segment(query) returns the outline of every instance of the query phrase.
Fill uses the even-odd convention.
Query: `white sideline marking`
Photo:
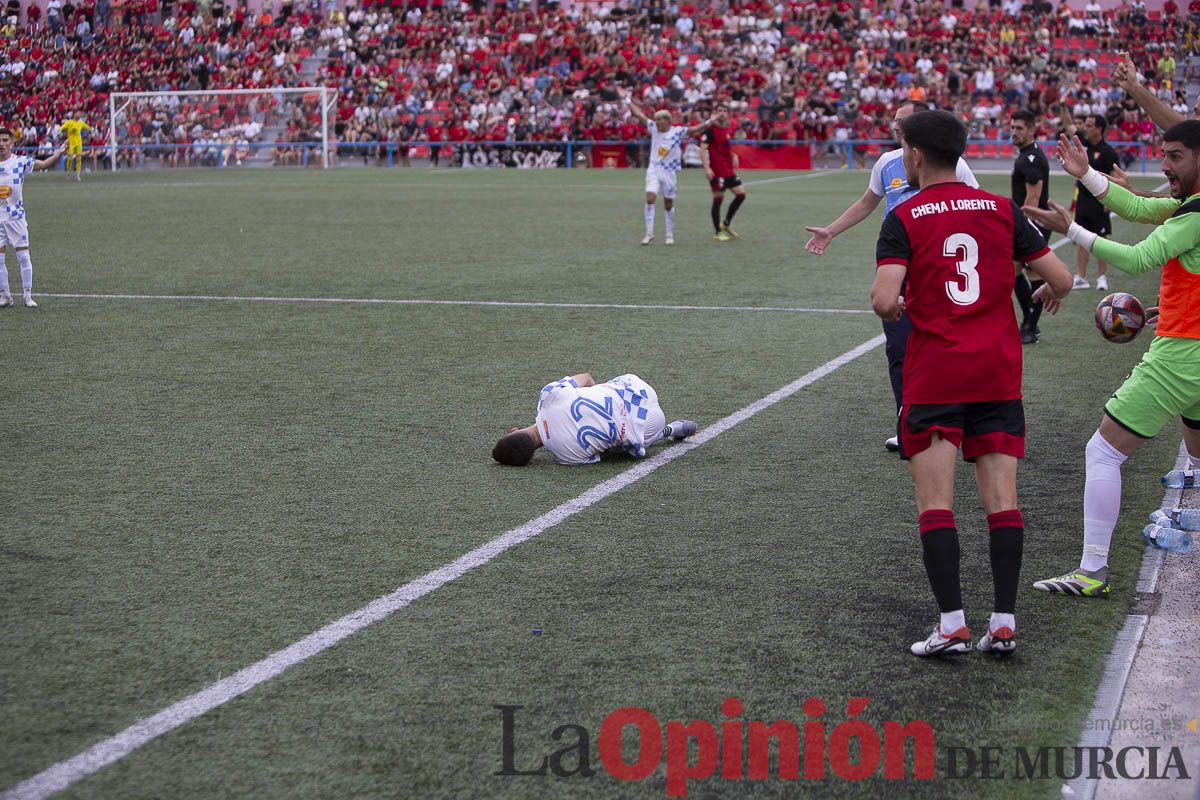
[[[60,762],[0,793],[0,800],[39,800],[59,791],[117,761],[138,748],[245,693],[295,665],[313,657],[360,630],[396,612],[477,567],[482,566],[512,548],[583,511],[742,422],[785,399],[885,342],[882,333],[850,350],[761,399],[725,417],[691,438],[640,462],[540,516],[505,533],[449,563],[414,580],[331,623],[304,638],[134,724],[73,757]]]
[[[746,181],[743,185],[763,185],[767,184],[825,176],[826,175],[835,174],[836,171],[822,170],[815,170],[804,174],[785,176],[774,178],[750,181]]]
[[[110,186],[107,178],[99,179],[106,182],[105,191],[116,189],[169,188],[210,188],[252,187],[268,184],[270,188],[293,188],[306,187],[312,184],[293,180],[266,182],[255,180],[242,181],[235,179],[241,177],[251,177],[252,173],[242,171],[226,179],[182,181],[146,181],[128,182],[112,181]],[[443,183],[417,183],[404,182],[403,188],[508,189],[520,188],[509,182],[491,183],[455,183],[452,188]],[[824,176],[837,173],[829,170],[814,170],[799,174],[744,182],[744,186],[761,185]],[[556,188],[601,189],[624,190],[635,189],[640,185],[632,180],[627,184],[609,184],[575,183],[560,185]],[[473,174],[483,177],[478,170],[428,171],[425,176],[460,175]]]
[[[175,295],[40,293],[36,295],[40,297],[67,299],[100,299],[123,300],[254,302],[283,303],[315,303],[393,305],[430,305],[508,307],[639,310],[697,311],[758,312],[858,314],[873,314],[870,310],[785,307],[719,306],[577,303],[463,300],[360,298],[334,298],[255,296]]]

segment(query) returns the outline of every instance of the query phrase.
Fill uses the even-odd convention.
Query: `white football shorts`
[[[659,404],[658,396],[655,389],[635,374],[630,373],[611,379],[608,383],[618,389],[627,387],[635,391],[645,390],[647,403],[646,405],[648,413],[645,423],[643,442],[646,447],[658,442],[662,437],[664,428],[666,424],[665,415]]]
[[[29,247],[29,239],[26,218],[0,220],[0,251],[7,245],[11,245],[16,248]]]
[[[660,197],[672,199],[676,199],[676,173],[655,167],[649,167],[646,172],[645,189],[646,193],[653,193]]]

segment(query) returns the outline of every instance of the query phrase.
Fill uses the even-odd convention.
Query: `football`
[[[1097,328],[1108,342],[1125,343],[1134,339],[1145,325],[1145,311],[1139,300],[1131,294],[1123,292],[1117,292],[1104,297],[1096,308],[1095,323]]]

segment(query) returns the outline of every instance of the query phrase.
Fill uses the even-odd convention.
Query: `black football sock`
[[[734,199],[731,203],[726,215],[724,222],[725,225],[730,225],[734,216],[744,201],[745,199],[745,195],[735,195]]]
[[[961,592],[959,560],[959,544],[953,511],[941,509],[930,509],[919,516],[924,565],[940,611],[946,613],[963,609]]]
[[[1029,328],[1036,331],[1043,309],[1043,303],[1039,301],[1031,304],[1029,318]],[[1040,280],[1032,282],[1032,289],[1035,293],[1039,287],[1044,285],[1045,281]]]
[[[711,218],[714,226],[714,230],[718,232],[720,231],[720,212],[723,201],[722,199],[713,199],[711,207]]]
[[[1030,323],[1031,311],[1033,304],[1032,296],[1033,290],[1029,280],[1022,272],[1017,274],[1014,283],[1014,291],[1019,305],[1021,309],[1022,319],[1021,325],[1022,329],[1028,329]]]
[[[1022,514],[1018,509],[993,513],[988,516],[990,536],[989,550],[993,576],[995,601],[994,612],[1014,614],[1022,558],[1024,529]]]

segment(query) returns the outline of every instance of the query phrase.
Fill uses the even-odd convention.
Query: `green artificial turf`
[[[1,311],[4,523],[0,526],[0,718],[0,789],[32,775],[632,467],[622,456],[588,468],[558,468],[544,451],[525,469],[501,468],[487,456],[496,437],[533,419],[538,388],[563,374],[636,372],[655,386],[668,417],[714,423],[879,334],[874,315],[768,311],[236,302],[42,297],[40,309]],[[1109,345],[1093,329],[1094,289],[1076,292],[1026,355],[1027,456],[1018,478],[1027,527],[1017,656],[1002,662],[976,654],[948,663],[914,659],[906,650],[936,619],[919,552],[911,481],[903,464],[880,447],[895,425],[881,346],[617,493],[293,669],[72,786],[64,798],[588,797],[666,795],[664,767],[645,780],[501,776],[501,705],[519,705],[517,755],[523,769],[558,747],[549,732],[571,722],[590,731],[593,769],[600,723],[614,708],[642,705],[662,720],[722,720],[721,701],[741,697],[747,720],[804,722],[804,699],[822,697],[829,731],[844,719],[849,697],[871,697],[864,720],[929,720],[937,735],[939,777],[947,746],[1073,746],[1136,584],[1143,519],[1163,495],[1156,477],[1171,464],[1179,436],[1172,428],[1125,465],[1124,513],[1113,544],[1111,600],[1081,602],[1034,592],[1030,582],[1071,569],[1079,558],[1084,449],[1108,397],[1150,342]],[[751,186],[732,244],[712,241],[703,175],[682,175],[675,248],[641,247],[641,174],[634,171],[189,171],[92,176],[80,186],[39,174],[26,186],[38,293],[242,296],[866,309],[879,215],[837,239],[822,259],[803,253],[804,225],[825,224],[864,191],[866,173],[818,174]],[[1058,797],[1059,781],[974,780],[894,783],[880,774],[866,781],[693,781],[690,796]],[[960,468],[958,505],[968,622],[981,633],[992,598],[985,523],[968,467]],[[1110,270],[1111,287],[1153,299],[1158,275],[1130,278]],[[1149,229],[1118,222],[1115,237],[1134,242]],[[1071,184],[1057,175],[1052,194],[1066,202]],[[994,175],[984,187],[1005,194],[1008,176]]]

